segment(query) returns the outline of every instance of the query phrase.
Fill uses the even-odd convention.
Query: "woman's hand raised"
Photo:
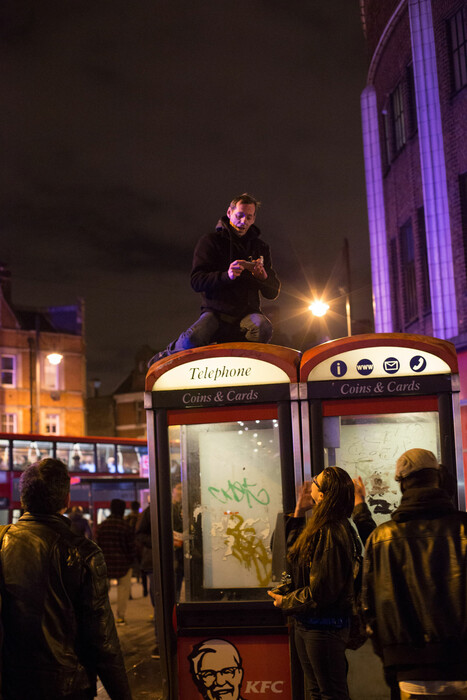
[[[304,515],[307,511],[315,505],[314,501],[311,494],[311,481],[306,481],[301,485],[294,513],[294,517],[300,517]]]

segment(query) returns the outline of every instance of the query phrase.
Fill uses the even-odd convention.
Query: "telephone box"
[[[458,508],[465,509],[465,482],[462,453],[459,399],[459,381],[456,352],[452,343],[425,336],[398,334],[369,334],[335,340],[308,350],[303,356],[300,371],[300,386],[305,479],[327,467],[336,464],[348,471],[353,478],[361,476],[365,484],[368,504],[377,523],[387,520],[400,501],[400,489],[394,478],[396,460],[406,450],[417,447],[431,450],[456,479]]]
[[[182,352],[161,360],[151,367],[146,378],[145,406],[147,410],[151,508],[157,635],[160,648],[164,698],[171,700],[198,700],[209,690],[220,688],[234,698],[274,697],[280,700],[292,700],[293,694],[290,670],[288,632],[283,615],[273,604],[266,591],[273,585],[271,545],[277,514],[294,509],[296,485],[301,482],[302,457],[301,453],[298,384],[299,352],[283,347],[245,343],[214,345]]]

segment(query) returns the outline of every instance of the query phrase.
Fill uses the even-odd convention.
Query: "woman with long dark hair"
[[[354,597],[354,577],[353,564],[356,553],[360,554],[360,542],[349,521],[354,505],[354,484],[346,471],[333,465],[302,486],[293,517],[288,518],[287,525],[288,564],[291,581],[269,592],[275,603],[285,614],[293,616],[296,648],[313,700],[349,700],[346,675],[347,665],[345,654]],[[304,514],[312,507],[314,512],[305,524]]]

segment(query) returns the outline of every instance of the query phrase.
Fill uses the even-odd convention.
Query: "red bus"
[[[16,521],[21,513],[19,489],[19,480],[22,472],[32,463],[46,457],[52,457],[62,460],[69,468],[71,479],[71,506],[82,506],[85,516],[91,520],[94,526],[100,523],[109,513],[109,503],[114,498],[121,498],[129,508],[132,501],[139,501],[143,509],[147,504],[148,482],[148,452],[146,440],[123,438],[119,438],[0,433],[0,525]]]

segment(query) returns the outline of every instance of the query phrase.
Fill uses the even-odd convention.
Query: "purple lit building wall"
[[[461,403],[464,451],[467,444],[467,0],[360,0],[361,19],[369,53],[367,84],[361,96],[362,121],[372,272],[375,327],[378,332],[399,332],[423,334],[450,340],[456,345],[459,358],[461,382]]]

